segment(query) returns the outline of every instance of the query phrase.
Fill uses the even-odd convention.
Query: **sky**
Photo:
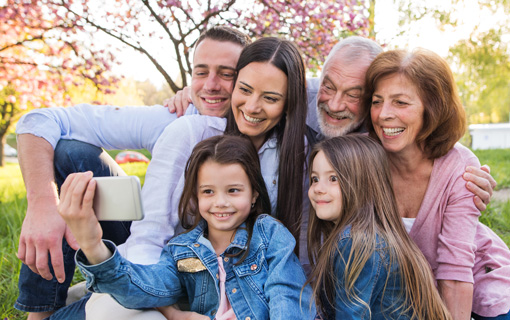
[[[396,34],[398,29],[398,9],[393,0],[376,0],[375,17],[376,40],[388,48],[403,48],[410,49],[421,47],[432,50],[445,58],[448,53],[449,47],[462,39],[468,38],[475,25],[479,25],[479,30],[485,30],[491,27],[496,20],[505,18],[501,15],[492,16],[487,12],[479,9],[476,0],[464,0],[465,6],[456,6],[452,14],[452,18],[458,18],[460,22],[456,28],[448,27],[441,31],[432,18],[426,18],[412,26],[411,31],[397,38]],[[149,80],[158,87],[164,83],[164,79],[148,59],[130,49],[125,49],[118,56],[121,65],[115,67],[114,72],[139,81]],[[449,0],[427,0],[427,5],[450,6]],[[166,64],[172,68],[170,57]],[[420,0],[412,3],[424,3]]]
[[[449,26],[441,30],[432,18],[426,18],[415,24],[410,32],[399,38],[395,38],[395,32],[398,28],[398,7],[394,4],[392,0],[377,0],[375,26],[376,24],[377,41],[385,43],[391,48],[398,47],[412,49],[418,47],[423,47],[434,51],[443,57],[447,56],[449,47],[453,45],[460,40],[469,38],[471,33],[476,26],[478,26],[478,31],[486,31],[492,27],[495,22],[501,21],[506,18],[502,11],[494,15],[486,9],[480,9],[477,0],[464,0],[462,5],[456,5],[452,8],[451,0],[426,0],[427,5],[434,6],[450,10],[452,19],[458,19],[459,22],[456,28]],[[413,1],[413,3],[422,3],[426,1]]]

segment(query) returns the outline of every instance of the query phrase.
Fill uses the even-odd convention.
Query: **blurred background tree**
[[[448,43],[449,49],[443,54],[448,60],[456,78],[460,94],[468,116],[468,123],[497,123],[510,121],[510,48],[508,44],[510,40],[510,0],[460,0],[426,1],[390,0],[398,10],[398,22],[393,37],[382,41],[390,43],[389,47],[393,47],[397,43],[406,44],[423,34],[434,32],[429,29],[425,29],[420,23],[424,21],[432,21],[434,26],[441,32],[434,41],[438,43],[448,41],[453,34],[462,34],[462,38],[453,43]],[[371,0],[376,4],[380,5],[384,0]],[[378,33],[374,32],[378,41]]]
[[[73,32],[66,20],[48,12],[47,7],[41,7],[27,1],[4,0],[0,7],[0,75],[0,166],[3,166],[3,145],[5,141],[5,136],[10,127],[26,109],[58,105],[66,105],[69,100],[66,90],[67,85],[80,85],[86,79],[91,82],[100,90],[107,92],[109,87],[118,79],[107,74],[114,57],[105,52],[97,51],[94,46],[71,39],[67,34]]]
[[[54,8],[53,14],[74,26],[71,30],[78,30],[85,33],[101,33],[110,37],[109,41],[115,41],[144,55],[155,67],[174,93],[188,85],[192,64],[191,49],[202,31],[213,25],[222,24],[236,27],[254,38],[271,35],[280,36],[293,41],[299,46],[310,69],[316,69],[337,39],[346,34],[358,34],[367,35],[368,29],[365,4],[356,0],[259,0],[251,2],[236,0],[220,0],[212,1],[190,0],[186,1],[172,0],[130,0],[105,2],[90,0],[32,0],[36,5]]]

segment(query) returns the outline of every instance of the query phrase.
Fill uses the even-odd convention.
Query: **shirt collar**
[[[275,149],[277,146],[277,139],[276,134],[274,131],[271,136],[271,137],[268,138],[258,151],[258,154],[262,154],[266,149]]]
[[[195,243],[202,243],[205,241],[209,242],[205,237],[204,233],[207,226],[206,221],[202,219],[196,227],[187,233],[183,234],[183,239],[180,241],[171,241],[174,243],[186,244]],[[243,222],[238,228],[233,240],[229,246],[227,247],[226,252],[231,252],[231,248],[237,248],[242,250],[246,250],[247,248],[248,233],[246,229],[246,223]]]

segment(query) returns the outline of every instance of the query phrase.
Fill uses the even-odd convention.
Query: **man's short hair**
[[[197,39],[196,43],[194,47],[196,49],[201,42],[206,39],[209,39],[222,42],[231,42],[239,45],[244,47],[252,42],[248,35],[240,31],[230,27],[226,26],[214,26],[202,32],[198,39]]]
[[[368,58],[370,62],[374,60],[377,55],[383,51],[382,47],[374,41],[370,39],[358,36],[351,36],[342,40],[335,45],[330,52],[323,66],[327,66],[328,62],[342,49],[342,53],[343,61],[348,64],[353,63],[364,57]]]

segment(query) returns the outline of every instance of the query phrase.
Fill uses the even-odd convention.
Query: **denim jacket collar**
[[[197,226],[197,227],[186,233],[170,241],[169,243],[176,245],[192,246],[195,243],[200,243],[207,246],[214,252],[209,240],[204,236],[207,227],[207,223],[205,220],[201,220]],[[236,250],[234,248],[241,250],[247,250],[248,234],[246,227],[246,223],[243,222],[238,228],[235,234],[234,239],[224,252],[232,253]]]

